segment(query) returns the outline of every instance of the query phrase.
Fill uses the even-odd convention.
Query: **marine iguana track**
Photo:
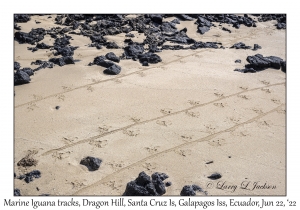
[[[117,79],[118,79],[142,72],[147,71],[154,68],[159,68],[174,62],[176,62],[187,57],[192,56],[196,54],[200,53],[203,51],[198,51],[196,52],[179,58],[163,64],[158,66],[154,66],[144,69],[136,71],[126,74],[118,76],[108,79],[95,82],[80,86],[68,89],[64,91],[47,96],[31,101],[15,106],[15,108],[18,108],[31,103],[36,102],[53,97],[79,89],[84,88],[97,84],[103,83],[109,81],[113,81]]]
[[[89,138],[78,141],[72,144],[69,144],[62,147],[50,150],[42,154],[42,156],[44,156],[48,155],[53,152],[58,151],[87,142],[95,140],[101,137],[107,136],[107,135],[115,133],[119,131],[125,130],[134,126],[144,124],[149,122],[156,121],[165,117],[175,115],[181,113],[186,112],[193,109],[211,104],[227,98],[251,91],[258,90],[262,88],[263,87],[259,87],[257,88],[249,89],[238,92],[227,96],[223,96],[211,101],[204,103],[195,105],[191,107],[181,110],[175,112],[171,112],[158,117],[142,121],[137,122],[114,130],[103,133],[99,135],[93,136]],[[284,81],[283,83],[269,84],[271,85],[264,86],[264,88],[267,87],[281,85],[286,83]]]
[[[244,122],[235,125],[229,128],[215,133],[202,138],[187,142],[184,143],[160,152],[154,154],[146,157],[140,160],[112,173],[108,175],[96,182],[79,190],[72,194],[73,195],[80,195],[81,192],[91,187],[93,187],[111,179],[113,176],[125,170],[138,165],[148,160],[161,155],[175,150],[187,145],[190,145],[198,142],[202,142],[210,140],[219,135],[226,132],[231,132],[237,128],[243,125],[251,123],[275,111],[276,111],[283,106],[285,105],[283,103],[275,108],[267,112],[260,114],[259,115]]]

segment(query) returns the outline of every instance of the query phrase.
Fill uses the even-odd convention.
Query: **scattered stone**
[[[144,52],[144,47],[141,45],[135,44],[131,44],[133,45],[126,46],[124,49],[125,58],[128,59],[135,58],[139,57],[137,56],[141,54]]]
[[[114,42],[107,42],[106,44],[106,48],[109,49],[119,49],[119,46]]]
[[[252,68],[256,70],[263,70],[267,68],[269,68],[280,69],[281,65],[281,61],[282,62],[284,61],[280,58],[275,56],[264,57],[260,54],[257,54],[253,56],[248,56],[246,60],[250,63],[245,66],[247,68]]]
[[[115,64],[111,66],[104,70],[103,73],[111,75],[116,75],[120,73],[121,71],[121,67]]]
[[[257,71],[252,68],[246,68],[244,69],[237,69],[233,70],[236,71],[244,73],[257,73],[255,72]]]
[[[201,42],[195,42],[192,46],[191,44],[190,49],[191,49],[195,50],[193,49],[204,48],[213,48],[217,49],[218,48],[218,44],[219,45],[222,43],[212,42],[203,42],[199,41]]]
[[[31,80],[29,76],[26,72],[19,70],[17,70],[14,74],[14,85],[20,85],[25,84],[30,82]]]
[[[193,18],[188,15],[182,14],[177,14],[176,16],[178,17],[182,20],[189,20],[187,21],[195,20]]]
[[[242,49],[250,49],[251,47],[250,46],[246,46],[243,42],[240,42],[235,44],[231,47],[229,48]]]
[[[54,65],[53,62],[43,61],[39,60],[35,60],[37,61],[31,63],[31,65],[38,65],[40,66],[32,71],[37,71],[41,69],[48,68],[53,68]]]
[[[60,109],[60,106],[56,106],[55,108],[56,110]]]
[[[69,64],[75,64],[74,60],[72,56],[64,56],[66,57],[56,58],[52,58],[48,61],[51,62],[60,66],[68,65]]]
[[[261,49],[262,47],[257,44],[254,44],[254,46],[253,50],[256,51],[257,49]]]
[[[21,30],[21,27],[16,24],[15,22],[14,25],[14,29],[17,30]]]
[[[171,186],[172,184],[172,182],[166,182],[165,185],[167,187]]]
[[[17,188],[15,189],[14,190],[14,196],[21,196],[20,190]]]
[[[149,63],[157,63],[162,61],[162,59],[157,54],[149,52],[142,54],[138,55],[138,56],[140,63],[143,63],[145,61]]]
[[[222,30],[227,31],[230,33],[231,33],[231,30],[228,29],[224,27],[222,27]]]
[[[20,64],[18,62],[14,62],[14,70],[19,70],[20,68]]]
[[[101,56],[97,56],[99,57],[95,57],[93,62],[88,64],[90,65],[88,66],[94,65],[98,65],[103,67],[108,68],[116,64],[114,64],[114,63],[110,61],[106,61],[105,58],[107,57]]]
[[[107,59],[118,63],[120,62],[120,58],[116,56],[113,52],[109,52],[111,53],[107,53],[105,56]]]
[[[181,45],[163,45],[161,49],[164,50],[180,50],[185,48]]]
[[[166,193],[165,185],[163,181],[168,178],[168,175],[161,173],[155,172],[157,173],[152,174],[152,180],[143,170],[135,180],[128,183],[127,184],[125,192],[124,191],[123,196],[160,196]]]
[[[213,174],[206,178],[208,178],[213,180],[220,179],[222,177],[221,174],[217,173],[215,173]]]
[[[242,60],[239,59],[235,60],[235,63],[241,63],[241,61]]]
[[[286,73],[286,61],[282,61],[281,64],[281,70]]]
[[[35,178],[40,178],[41,176],[41,172],[38,170],[34,170],[30,172],[23,175],[21,175],[17,178],[21,180],[24,179],[26,183],[32,182]]]
[[[72,56],[74,55],[74,51],[79,47],[67,46],[64,47],[56,46],[53,48],[58,52],[54,53],[55,56],[60,55],[64,57],[68,56]]]
[[[89,156],[88,156],[84,158],[80,161],[80,164],[85,165],[88,169],[89,171],[93,171],[98,170],[102,161],[101,159]]]
[[[196,191],[198,191],[204,193],[206,195],[208,194],[204,191],[203,190],[202,188],[197,185],[185,185],[181,191],[180,194],[180,196],[194,196],[196,195]]]
[[[124,36],[126,37],[131,37],[131,38],[135,37],[135,35],[130,33],[129,33]]]
[[[208,161],[210,162],[206,162],[206,164],[210,164],[214,162],[212,161]]]

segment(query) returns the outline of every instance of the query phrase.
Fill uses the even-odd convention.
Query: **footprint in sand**
[[[196,117],[197,119],[200,115],[200,113],[199,112],[187,111],[184,113],[191,117]]]
[[[114,79],[113,81],[118,84],[121,84],[122,82],[122,80],[120,79]]]
[[[137,117],[131,117],[130,120],[131,120],[135,123],[137,123],[141,122],[141,119]]]
[[[205,133],[206,132],[210,134],[214,134],[216,131],[216,127],[210,124],[206,124],[208,125],[204,125],[206,129]]]
[[[253,111],[258,114],[263,114],[263,111],[261,109],[257,108],[252,108],[252,112]]]
[[[112,189],[110,190],[119,190],[120,187],[122,187],[122,185],[118,185],[117,186],[116,181],[108,181],[110,182],[105,182],[104,184],[109,187]]]
[[[199,105],[200,105],[200,101],[189,100],[188,102],[189,104],[194,106]]]
[[[278,99],[273,99],[275,98],[271,99],[272,102],[276,104],[281,104],[281,101]]]
[[[151,163],[147,162],[142,165],[143,167],[144,168],[150,171],[156,169],[157,165],[156,163]]]
[[[226,140],[224,139],[215,139],[208,141],[208,144],[212,146],[218,147],[219,146],[225,145],[226,144]]]
[[[87,185],[83,184],[84,183],[77,180],[69,182],[66,184],[70,184],[72,187],[72,189],[76,189],[77,190]]]
[[[248,90],[248,87],[240,86],[239,88],[243,90]]]
[[[224,96],[224,94],[219,92],[215,92],[214,95],[220,98]]]
[[[238,118],[234,116],[230,117],[227,117],[227,119],[228,119],[232,122],[236,124],[238,124],[239,123],[241,118]]]
[[[114,162],[109,162],[105,164],[109,166],[115,170],[117,170],[123,168],[125,165],[123,161],[120,161],[122,162],[117,163],[113,161]]]
[[[138,75],[142,77],[145,77],[147,75],[143,72],[137,72]]]
[[[52,156],[55,160],[62,160],[66,158],[68,158],[71,153],[71,151],[63,152],[57,152],[57,151],[53,153]]]
[[[173,151],[177,154],[182,155],[180,156],[186,157],[190,155],[191,155],[191,150],[189,149],[181,149]]]
[[[262,88],[261,90],[267,93],[271,93],[270,89],[266,88]]]
[[[145,148],[149,153],[153,154],[157,152],[158,152],[158,148],[160,148],[160,146],[152,146],[148,147],[145,147]]]
[[[72,89],[71,87],[66,86],[62,86],[63,90],[68,91]]]
[[[65,96],[62,94],[57,94],[59,95],[55,95],[55,96],[58,100],[63,101],[65,100]]]
[[[131,137],[135,137],[139,135],[140,133],[140,132],[137,128],[136,130],[130,129],[132,130],[123,130],[123,133]]]
[[[222,103],[214,103],[215,106],[223,108],[226,106]]]
[[[90,92],[93,92],[94,91],[94,87],[90,86],[87,86],[87,90]]]
[[[187,135],[182,135],[180,136],[182,140],[187,142],[188,141],[192,140],[193,138],[193,136]]]
[[[40,95],[37,95],[33,94],[34,101],[35,100],[40,100],[44,98]]]
[[[258,127],[265,129],[269,127],[270,127],[271,123],[270,121],[266,120],[261,120],[263,121],[258,121],[258,123],[257,121]]]
[[[111,127],[112,126],[103,125],[101,126],[99,126],[98,129],[101,135],[102,134],[108,132]]]
[[[105,148],[103,147],[107,146],[108,142],[107,140],[92,140],[88,142],[90,143],[89,144],[98,148]]]
[[[247,131],[234,131],[230,132],[232,134],[230,135],[242,137],[251,136],[249,132]]]
[[[62,140],[66,145],[70,144],[74,142],[74,140],[66,137],[63,137]],[[77,137],[74,138],[79,139]]]
[[[276,111],[278,112],[276,113],[285,114],[286,114],[286,110],[285,109],[281,109]]]
[[[166,115],[169,114],[173,113],[172,112],[172,109],[164,108],[166,109],[161,109],[160,112]]]
[[[157,119],[156,124],[164,126],[168,127],[166,126],[172,125],[172,122],[170,121],[161,120],[158,120]]]
[[[271,83],[265,80],[263,80],[261,81],[260,82],[265,85],[269,85]]]
[[[29,103],[29,106],[27,107],[28,111],[32,111],[36,109],[37,108],[39,107],[34,103]]]
[[[250,98],[249,96],[245,95],[237,95],[237,97],[247,100],[251,99]]]

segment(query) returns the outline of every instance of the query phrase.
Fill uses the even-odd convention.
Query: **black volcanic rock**
[[[109,60],[119,63],[120,62],[120,58],[116,56],[113,52],[110,52],[106,54],[105,57]]]
[[[194,196],[196,195],[196,191],[203,192],[206,196],[206,194],[205,190],[204,192],[202,188],[197,185],[185,185],[181,191],[180,194],[180,196]]]
[[[166,193],[165,184],[162,182],[169,177],[166,174],[157,172],[153,174],[152,175],[152,180],[145,172],[141,172],[137,178],[135,180],[128,183],[127,184],[125,192],[124,191],[123,196],[160,196]]]
[[[88,156],[84,158],[80,161],[80,164],[84,165],[90,170],[88,171],[93,171],[98,170],[100,166],[102,161],[101,159],[89,156]]]

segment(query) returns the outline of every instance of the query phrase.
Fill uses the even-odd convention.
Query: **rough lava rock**
[[[223,176],[222,175],[218,173],[215,173],[207,177],[208,178],[214,180],[219,179]]]
[[[128,183],[127,184],[125,192],[124,191],[123,196],[160,196],[166,193],[165,184],[162,182],[169,177],[169,176],[163,173],[159,173],[157,172],[152,174],[152,180],[143,170],[135,180]]]
[[[262,47],[257,44],[254,44],[253,50],[255,51],[262,48]]]
[[[40,178],[41,176],[41,172],[38,170],[34,170],[30,172],[23,175],[21,175],[18,177],[17,178],[21,180],[24,179],[26,183],[32,182],[35,178]]]
[[[121,67],[115,64],[111,66],[104,70],[103,73],[110,75],[116,75],[120,73],[121,71]]]
[[[30,77],[26,72],[19,70],[17,70],[14,74],[14,85],[19,85],[29,83],[31,81]]]
[[[75,64],[74,60],[72,56],[64,56],[66,57],[57,58],[53,58],[49,59],[49,62],[51,62],[60,66],[62,66],[70,64]]]
[[[248,56],[246,60],[250,63],[245,66],[247,68],[252,68],[256,70],[263,70],[267,68],[269,68],[280,69],[281,65],[281,62],[283,62],[283,59],[280,58],[275,56],[264,57],[264,56],[260,54],[257,54],[253,56]]]
[[[180,196],[194,196],[196,195],[196,191],[198,191],[204,193],[206,195],[208,194],[204,191],[203,190],[202,188],[197,185],[185,185],[181,191],[180,194]]]
[[[102,161],[101,159],[89,156],[88,156],[84,158],[80,161],[80,164],[84,165],[90,170],[88,171],[93,171],[98,170],[100,166]]]
[[[246,46],[243,42],[240,42],[235,44],[231,47],[229,48],[242,49],[250,49],[251,47],[250,46]]]
[[[119,63],[120,62],[120,58],[116,56],[113,52],[110,52],[106,54],[105,57],[109,60]]]
[[[17,188],[15,189],[14,190],[14,196],[21,196],[21,193],[19,189]]]

